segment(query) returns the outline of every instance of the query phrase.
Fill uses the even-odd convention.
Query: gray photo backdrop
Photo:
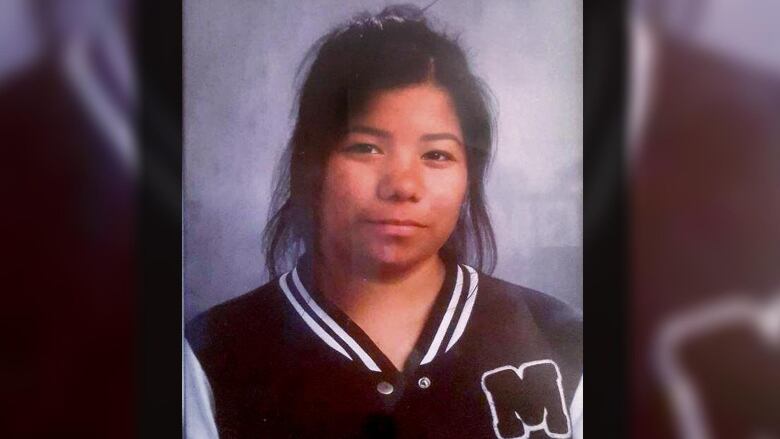
[[[374,14],[393,2],[344,0],[188,0],[184,2],[184,317],[186,321],[212,306],[246,292],[266,282],[260,236],[266,220],[273,170],[291,131],[294,73],[310,44],[335,25],[366,9]],[[490,86],[498,102],[497,150],[487,185],[490,210],[498,241],[499,259],[494,276],[551,294],[581,309],[582,301],[582,2],[567,0],[440,0],[427,12],[450,32],[459,34],[476,71]]]

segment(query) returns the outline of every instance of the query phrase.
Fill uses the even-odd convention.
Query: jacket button
[[[422,389],[426,389],[430,387],[431,383],[430,379],[427,377],[423,377],[418,380],[418,386]]]
[[[394,388],[390,383],[383,381],[377,385],[377,391],[382,394],[387,395],[391,394],[394,390]]]

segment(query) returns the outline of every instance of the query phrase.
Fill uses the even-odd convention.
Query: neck
[[[395,270],[383,269],[367,269],[347,264],[338,264],[328,260],[327,255],[323,255],[322,263],[314,266],[315,280],[321,292],[354,320],[361,320],[361,315],[418,315],[424,318],[432,305],[443,283],[445,275],[444,262],[436,255],[410,267]],[[380,310],[382,314],[374,314]]]

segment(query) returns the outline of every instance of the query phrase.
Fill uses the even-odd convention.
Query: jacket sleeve
[[[188,342],[184,340],[184,390],[184,415],[185,437],[189,439],[218,439],[218,435],[214,415],[214,407],[212,391],[207,378]]]
[[[573,439],[583,439],[583,379],[581,379],[574,396],[570,409],[571,421],[572,425]]]

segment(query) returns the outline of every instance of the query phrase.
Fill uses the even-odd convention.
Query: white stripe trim
[[[302,307],[294,297],[288,287],[286,279],[289,273],[286,273],[280,278],[279,283],[286,297],[307,325],[324,341],[332,348],[351,360],[353,358],[320,326],[311,317]]]
[[[377,365],[363,349],[358,345],[356,341],[343,330],[312,298],[300,280],[296,267],[292,272],[294,284],[303,298],[311,307],[319,318],[339,336],[355,353],[366,366],[369,369],[376,372],[382,372]]]
[[[457,267],[457,280],[447,309],[435,335],[434,339],[428,351],[420,363],[422,365],[426,364],[433,360],[442,342],[447,329],[449,326],[462,292],[463,278],[462,270],[458,264]]]
[[[475,301],[478,290],[478,274],[474,269],[469,266],[464,264],[464,267],[470,272],[470,287],[466,302],[459,318],[458,322],[447,346],[445,352],[449,351],[452,346],[457,342],[462,335],[469,320]]]

